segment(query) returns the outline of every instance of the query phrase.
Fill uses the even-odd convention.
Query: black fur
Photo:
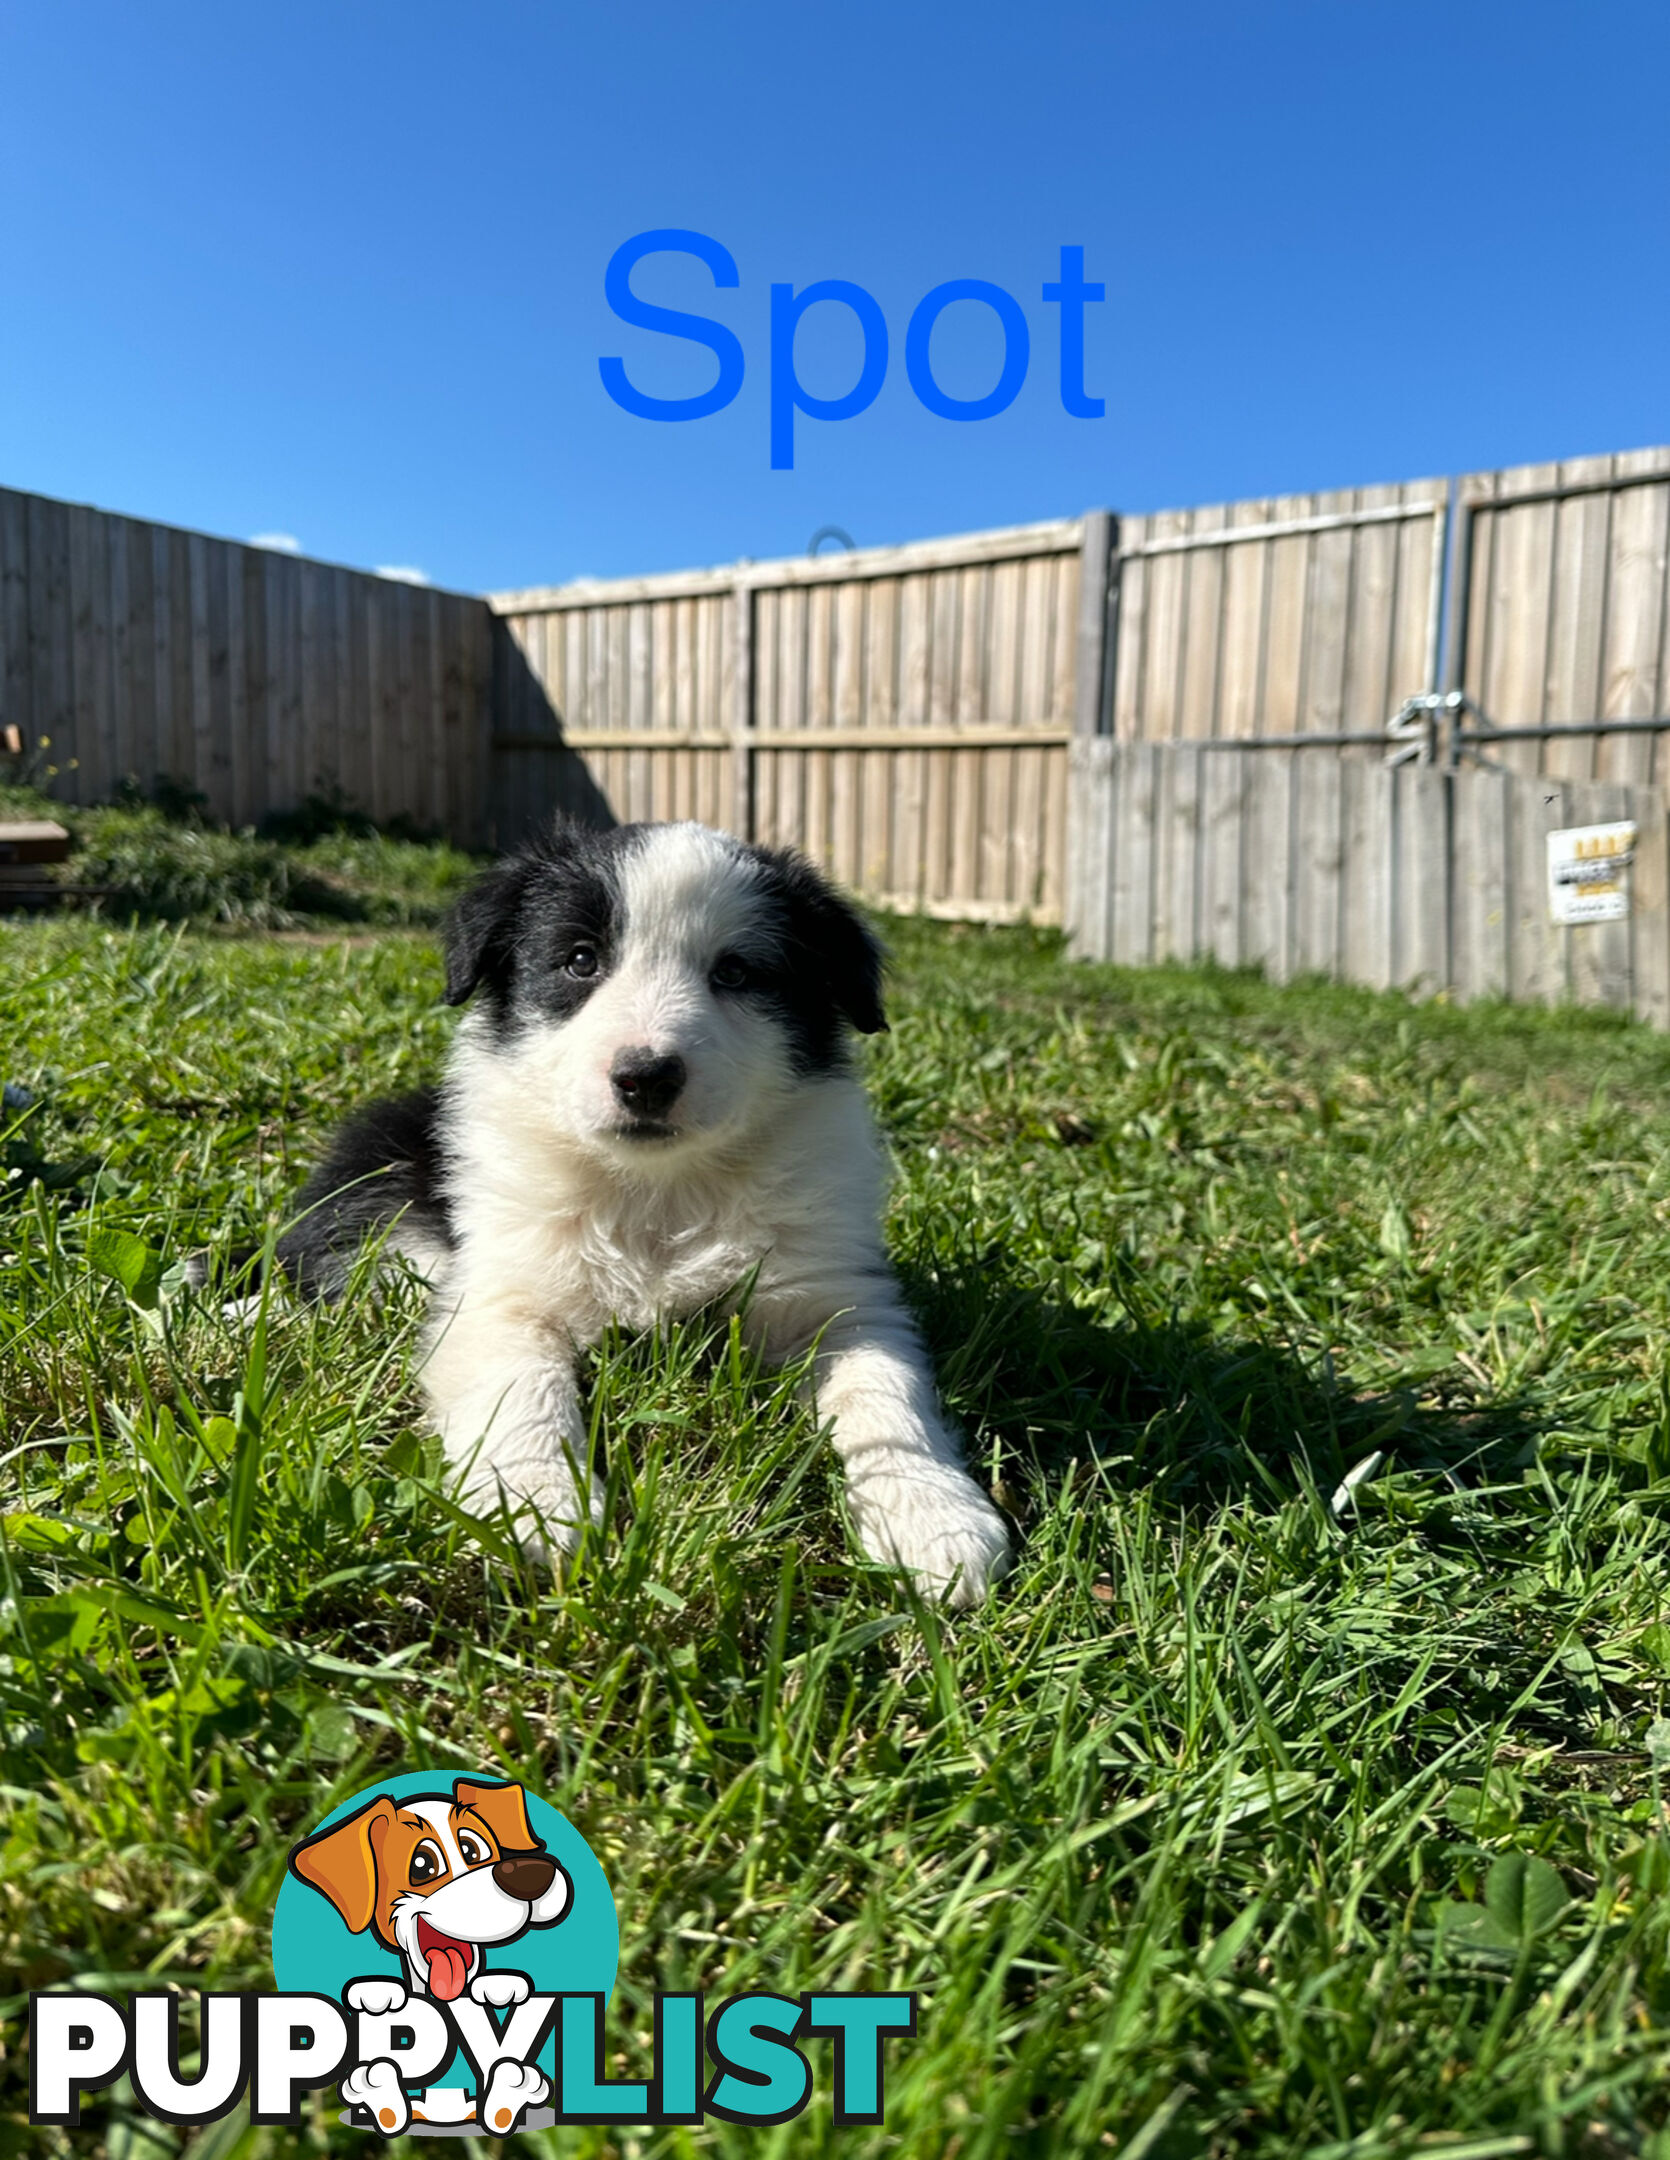
[[[294,1224],[277,1243],[278,1262],[302,1291],[331,1298],[341,1294],[355,1250],[367,1232],[384,1228],[396,1218],[451,1248],[453,1241],[443,1190],[436,1132],[439,1091],[433,1088],[376,1102],[354,1115],[336,1132],[330,1151],[297,1198]]]
[[[459,1005],[478,992],[498,1029],[514,1026],[519,1007],[562,1020],[577,1010],[604,977],[617,936],[620,899],[618,864],[623,845],[643,827],[623,827],[601,834],[559,819],[553,828],[481,877],[454,906],[444,930],[447,961],[446,1003]],[[565,962],[581,946],[593,949],[601,961],[597,975],[587,980],[568,973]]]
[[[807,1074],[833,1070],[844,1060],[843,1021],[865,1035],[888,1030],[881,999],[883,955],[880,945],[856,911],[809,862],[794,853],[751,846],[744,851],[762,868],[762,895],[771,914],[779,952],[762,985],[791,1042],[796,1069]]]

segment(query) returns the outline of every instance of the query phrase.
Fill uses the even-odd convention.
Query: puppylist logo
[[[588,1844],[559,1811],[520,1784],[455,1772],[395,1776],[341,1804],[293,1848],[273,1918],[274,1991],[202,1995],[197,2072],[183,2076],[178,1995],[163,1990],[117,1999],[82,1991],[30,1996],[30,2121],[74,2128],[85,2096],[127,2075],[138,2105],[165,2123],[200,2126],[223,2118],[247,2093],[253,2123],[297,2126],[308,2093],[337,2084],[345,2123],[381,2134],[492,2135],[559,2125],[699,2125],[709,2114],[740,2125],[774,2126],[800,2114],[812,2097],[815,2077],[802,2040],[831,2039],[834,2120],[837,2124],[882,2123],[885,2038],[915,2032],[913,1995],[743,1993],[707,2010],[699,1992],[655,1995],[652,2076],[639,2080],[606,2079],[604,2015],[618,1965],[619,1929],[611,1888]]]

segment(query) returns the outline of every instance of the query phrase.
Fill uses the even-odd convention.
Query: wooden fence
[[[473,845],[486,845],[493,618],[483,601],[10,490],[0,490],[0,722],[20,729],[30,747],[49,740],[54,792],[71,803],[104,801],[130,775],[147,788],[162,774],[202,792],[214,814],[240,826],[334,788],[381,821],[403,816]]]
[[[620,819],[697,817],[770,844],[797,846],[875,902],[971,916],[1059,919],[1065,842],[1066,748],[1077,714],[1084,651],[1093,677],[1100,673],[1111,519],[1091,518],[971,535],[955,540],[605,584],[591,582],[492,597],[524,668],[501,701],[496,733],[501,837],[587,790]],[[1090,622],[1080,623],[1084,562],[1090,562]]]
[[[973,918],[1067,921],[1077,949],[1134,959],[1202,951],[1289,971],[1626,1003],[1659,1017],[1655,854],[1670,754],[1670,450],[1651,450],[1466,477],[1234,503],[1116,520],[1108,513],[895,548],[469,598],[0,490],[0,722],[52,741],[58,793],[83,803],[164,773],[203,791],[215,813],[241,824],[333,787],[383,821],[401,814],[471,845],[507,845],[559,805],[593,821],[691,816],[808,853],[872,902]],[[1549,822],[1605,821],[1623,789],[1644,837],[1630,924],[1544,933],[1536,847]],[[1385,726],[1404,704],[1457,692],[1427,741],[1432,767],[1384,770]]]
[[[1488,754],[1511,769],[1570,778],[1666,783],[1670,776],[1665,740],[1670,717],[1670,450],[1661,448],[1467,476],[1459,485],[1456,587],[1461,623],[1452,647],[1451,686],[1466,690],[1494,726],[1536,731],[1490,746]],[[1616,723],[1664,718],[1662,727],[1616,728]],[[1591,724],[1615,723],[1607,733]]]
[[[1437,688],[1448,483],[1433,480],[1249,501],[1121,519],[1118,536],[1115,653],[1110,711],[1099,731],[1125,741],[1260,737],[1273,734],[1380,730],[1406,698]]]
[[[798,846],[874,903],[977,918],[1060,921],[1067,864],[1068,745],[1077,737],[1137,739],[1379,729],[1405,698],[1436,687],[1446,504],[1442,481],[1251,501],[1115,522],[1108,514],[906,547],[612,583],[592,582],[492,596],[511,643],[496,720],[498,829],[504,839],[559,805],[629,818],[697,816],[767,842]]]
[[[1665,793],[1655,786],[1541,776],[1472,766],[1388,765],[1320,749],[1261,749],[1188,743],[1126,744],[1103,738],[1073,745],[1068,926],[1075,954],[1132,965],[1211,956],[1230,966],[1260,966],[1273,981],[1313,972],[1372,986],[1610,1005],[1670,1025],[1670,880]],[[1639,828],[1627,919],[1562,928],[1549,921],[1546,834],[1556,829],[1630,819]]]

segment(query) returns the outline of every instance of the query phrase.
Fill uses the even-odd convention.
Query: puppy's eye
[[[459,1849],[466,1865],[473,1868],[485,1864],[491,1857],[490,1849],[483,1840],[468,1831],[459,1831],[458,1836]]]
[[[725,991],[735,991],[744,988],[750,979],[750,971],[746,963],[736,954],[725,954],[718,959],[711,970],[710,980],[714,988]]]
[[[413,1885],[420,1886],[437,1880],[447,1872],[445,1860],[438,1847],[432,1841],[425,1841],[416,1848],[409,1863],[409,1878]]]
[[[595,977],[599,970],[600,962],[596,950],[591,946],[582,944],[575,947],[567,955],[563,963],[564,971],[573,978],[584,980]]]

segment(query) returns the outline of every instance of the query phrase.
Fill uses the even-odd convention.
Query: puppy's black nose
[[[617,1098],[626,1109],[641,1117],[661,1117],[673,1105],[685,1085],[688,1071],[681,1057],[635,1048],[618,1052],[609,1074]]]
[[[554,1861],[544,1853],[522,1853],[501,1858],[493,1865],[492,1874],[495,1884],[513,1898],[531,1904],[548,1890],[557,1871]]]

